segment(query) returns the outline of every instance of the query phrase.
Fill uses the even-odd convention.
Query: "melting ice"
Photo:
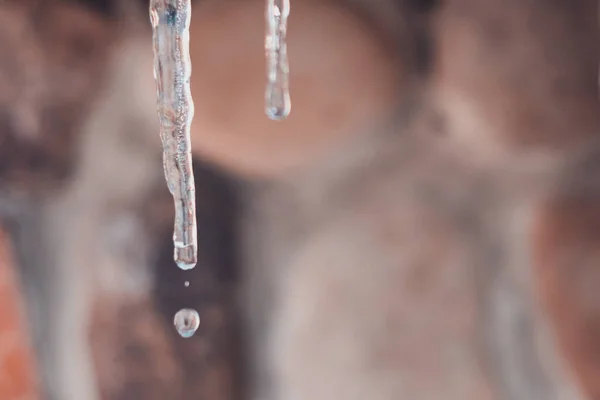
[[[191,63],[189,53],[189,29],[191,14],[191,0],[150,0],[150,19],[153,27],[154,71],[157,88],[158,113],[161,127],[160,134],[163,147],[163,166],[168,187],[174,199],[175,207],[175,219],[173,239],[174,243],[174,260],[179,267],[185,270],[193,268],[197,261],[197,243],[194,175],[193,177],[190,135],[191,122],[194,114],[194,108],[190,88]]]
[[[265,95],[265,112],[268,117],[274,120],[280,120],[284,119],[289,115],[291,108],[291,103],[289,91],[289,70],[286,39],[287,25],[287,21],[290,11],[290,4],[289,0],[267,0],[266,15],[266,24],[265,47],[267,66],[267,85]]]

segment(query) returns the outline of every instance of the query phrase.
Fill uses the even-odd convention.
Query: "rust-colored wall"
[[[19,293],[17,280],[13,267],[8,239],[4,233],[0,232],[0,400],[38,400],[37,383],[34,372],[34,367],[28,332],[25,323],[24,308]]]

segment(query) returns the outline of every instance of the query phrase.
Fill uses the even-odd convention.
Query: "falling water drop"
[[[168,187],[174,199],[175,207],[175,219],[173,239],[174,243],[174,259],[179,268],[187,270],[195,267],[197,260],[197,242],[195,202],[195,188],[191,153],[190,130],[194,109],[190,88],[191,63],[189,53],[189,28],[191,13],[191,0],[150,0],[150,19],[153,28],[154,72],[157,86],[158,112],[161,128],[160,134],[163,147],[163,166]]]
[[[185,281],[184,284],[185,287],[189,287],[190,283],[189,281]]]
[[[174,324],[178,333],[185,338],[189,338],[194,335],[198,328],[200,324],[200,317],[196,310],[185,308],[177,312],[174,318]]]
[[[286,40],[287,22],[290,10],[290,0],[267,0],[266,15],[266,23],[265,48],[267,63],[267,84],[265,94],[265,110],[266,114],[270,119],[277,120],[285,119],[289,114],[291,110],[291,103],[289,91],[289,69]]]

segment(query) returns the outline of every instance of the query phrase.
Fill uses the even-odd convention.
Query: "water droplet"
[[[178,311],[174,318],[174,324],[178,333],[184,338],[188,338],[192,337],[197,330],[200,324],[200,316],[196,310],[190,309],[185,308]]]
[[[189,270],[194,268],[196,264],[196,248],[191,245],[185,245],[181,242],[175,241],[174,244],[174,259],[178,267],[183,270]]]
[[[195,188],[192,164],[190,132],[194,109],[190,88],[191,65],[189,51],[189,28],[191,13],[191,0],[150,0],[150,18],[153,28],[154,66],[154,74],[157,86],[157,105],[161,130],[160,135],[163,146],[163,165],[168,188],[173,196],[175,206],[174,243],[174,259],[179,268],[187,270],[195,267],[197,260],[197,241],[195,199]]]
[[[184,284],[185,287],[189,287],[190,283],[189,281],[185,281]]]
[[[287,27],[287,21],[290,10],[290,4],[289,0],[267,0],[266,18],[267,26],[265,37],[265,48],[267,60],[267,85],[265,93],[265,113],[270,119],[277,120],[285,119],[289,114],[291,110],[291,101],[289,93],[289,70],[286,39]]]

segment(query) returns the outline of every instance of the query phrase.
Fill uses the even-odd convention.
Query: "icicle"
[[[267,116],[274,120],[280,120],[284,119],[289,115],[291,108],[291,102],[289,92],[289,70],[286,41],[287,21],[290,10],[290,4],[289,0],[267,0],[266,15],[267,28],[265,38],[265,47],[267,62],[267,84],[265,96],[265,111]]]
[[[153,29],[154,61],[154,74],[157,86],[158,112],[161,128],[160,134],[163,146],[163,163],[167,184],[174,199],[175,206],[174,243],[174,260],[181,269],[187,270],[193,268],[197,261],[197,242],[195,200],[195,189],[191,154],[190,127],[194,112],[194,107],[190,90],[191,63],[189,53],[189,27],[191,15],[191,0],[150,0],[150,17]]]

